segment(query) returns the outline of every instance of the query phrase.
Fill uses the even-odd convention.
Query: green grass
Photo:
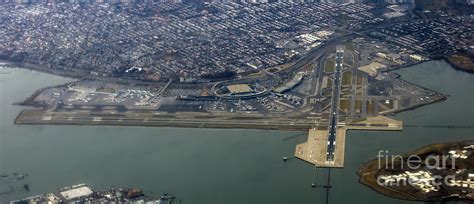
[[[362,85],[363,80],[362,76],[357,76],[357,85]]]
[[[342,78],[342,85],[351,85],[352,83],[352,72],[350,71],[346,71],[348,72],[344,72]]]
[[[349,41],[345,43],[345,49],[353,51],[354,50],[354,46],[352,42],[353,41]]]
[[[356,100],[355,101],[355,107],[356,113],[360,113],[361,111],[362,105],[362,101],[358,99]]]
[[[349,110],[350,102],[350,100],[344,99],[343,98],[340,102],[340,109],[346,112]]]
[[[332,88],[333,80],[329,78],[328,77],[327,84],[327,88]]]
[[[368,100],[366,105],[367,109],[367,113],[370,114],[372,114],[374,109],[373,102],[374,101]]]
[[[327,59],[329,60],[326,60],[324,70],[325,72],[330,73],[334,72],[335,66],[335,60],[331,59]]]

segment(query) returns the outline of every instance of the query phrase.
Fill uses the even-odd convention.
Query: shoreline
[[[474,74],[474,69],[469,69],[459,65],[459,64],[456,63],[451,60],[450,57],[446,56],[440,57],[443,58],[441,59],[447,62],[449,64],[456,70],[465,72],[470,74]]]
[[[432,101],[428,103],[424,104],[419,104],[412,107],[407,108],[398,110],[391,113],[388,114],[396,114],[408,111],[410,111],[420,108],[424,106],[433,104],[438,103],[439,103],[448,99],[448,96],[443,95],[440,99]]]
[[[14,68],[25,69],[53,75],[76,80],[76,81],[87,80],[94,80],[110,82],[117,83],[126,84],[149,85],[167,84],[169,81],[164,82],[160,81],[148,81],[132,79],[125,79],[110,77],[90,76],[92,75],[84,76],[76,72],[70,73],[66,73],[65,71],[61,71],[56,69],[49,69],[42,65],[32,64],[31,63],[19,62],[9,61],[11,60],[0,59],[0,63],[4,63],[3,66],[10,68]]]
[[[305,118],[288,118],[291,120],[283,120],[287,123],[282,125],[282,121],[274,120],[271,118],[263,118],[256,120],[251,118],[229,119],[223,116],[217,116],[206,121],[201,118],[174,118],[169,121],[162,117],[158,119],[153,117],[150,120],[145,118],[127,118],[123,119],[121,115],[106,115],[102,116],[92,113],[86,121],[76,120],[73,121],[67,118],[59,118],[55,120],[45,119],[37,116],[28,118],[32,113],[37,115],[39,110],[45,113],[48,106],[44,104],[38,104],[33,102],[34,98],[44,90],[55,86],[40,88],[23,101],[12,104],[14,105],[29,106],[37,109],[24,109],[18,114],[13,123],[19,125],[43,125],[47,124],[70,125],[102,125],[125,126],[143,126],[166,127],[207,128],[227,128],[250,129],[281,130],[305,130],[309,129],[314,125],[314,121],[309,120]],[[428,88],[403,80],[410,84],[432,92],[440,96],[434,97],[433,101],[404,108],[380,115],[395,115],[402,112],[409,111],[428,105],[448,100],[448,96]],[[103,121],[94,121],[94,116],[97,116],[97,118],[104,117]],[[172,120],[181,120],[185,122],[173,122]],[[58,86],[63,86],[73,82],[69,82]],[[71,116],[80,118],[83,116],[77,115]],[[63,114],[66,112],[58,112],[58,114]],[[397,78],[402,78],[399,74]],[[301,122],[306,123],[301,125]],[[185,114],[187,112],[180,112]]]
[[[440,195],[436,197],[428,197],[428,194],[424,194],[422,195],[414,193],[412,194],[406,192],[407,189],[396,189],[396,188],[379,185],[376,177],[379,172],[386,169],[380,168],[379,165],[384,166],[387,162],[382,159],[380,165],[378,159],[373,159],[364,162],[355,173],[359,176],[358,182],[365,186],[382,195],[396,199],[412,201],[429,202],[461,201],[470,201],[470,199],[466,197],[460,197],[456,198],[448,196]],[[433,155],[429,153],[435,152],[438,153],[454,147],[459,147],[471,145],[474,141],[470,140],[465,140],[457,142],[448,142],[436,144],[432,144],[424,146],[413,151],[406,152],[401,154],[404,160],[412,155],[417,155],[421,157],[423,155]],[[408,190],[412,190],[414,188],[410,186]],[[392,168],[391,171],[399,172],[393,169]]]

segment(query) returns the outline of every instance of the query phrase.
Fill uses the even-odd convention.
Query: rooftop
[[[362,66],[358,68],[360,70],[367,73],[372,76],[375,76],[377,74],[377,70],[382,68],[386,67],[385,65],[377,62],[373,62],[368,65]]]

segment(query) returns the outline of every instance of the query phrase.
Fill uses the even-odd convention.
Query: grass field
[[[346,49],[352,51],[354,50],[354,46],[352,42],[353,41],[349,41],[344,44],[345,48]]]
[[[340,109],[346,112],[348,112],[348,111],[350,107],[350,100],[346,99],[341,99],[340,102]]]
[[[332,88],[333,80],[330,78],[328,78],[327,83],[327,88]]]
[[[357,77],[356,81],[357,85],[362,85],[363,81],[363,77],[361,76],[357,76]]]
[[[335,66],[335,60],[333,59],[327,59],[325,63],[324,71],[328,73],[330,73],[334,72]]]
[[[362,101],[360,99],[356,99],[355,102],[355,111],[356,113],[360,113],[362,108]]]
[[[366,105],[367,109],[367,113],[369,114],[373,114],[374,110],[373,102],[372,100],[368,100]]]
[[[347,71],[343,73],[342,78],[342,85],[351,85],[352,83],[352,73],[351,71]]]
[[[96,92],[113,93],[115,93],[115,89],[110,87],[100,87],[96,89]]]

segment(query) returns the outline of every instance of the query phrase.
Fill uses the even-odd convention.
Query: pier
[[[347,130],[358,130],[391,131],[401,131],[403,128],[403,123],[399,121],[383,116],[376,116],[374,117],[370,117],[363,121],[347,124],[341,123],[337,124],[337,128],[334,143],[336,144],[333,151],[334,153],[333,160],[331,161],[327,159],[329,138],[329,129],[323,129],[313,128],[308,131],[308,141],[297,145],[295,151],[295,157],[307,162],[308,162],[317,167],[328,168],[344,168],[345,145]]]

